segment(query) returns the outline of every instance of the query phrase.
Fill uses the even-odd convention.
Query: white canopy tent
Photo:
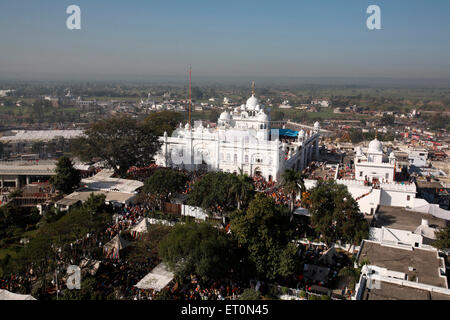
[[[334,265],[335,261],[334,262],[334,257],[336,257],[338,255],[334,246],[325,251],[319,259],[319,261],[324,262],[330,265]]]
[[[142,233],[148,233],[148,232],[150,228],[151,224],[148,218],[144,218],[141,222],[131,228],[131,232]]]
[[[103,246],[104,250],[108,255],[112,255],[113,258],[119,258],[119,252],[130,245],[130,242],[125,240],[118,235],[116,235],[113,239]]]
[[[30,295],[16,294],[3,289],[0,289],[0,301],[9,300],[37,300]]]
[[[168,285],[174,278],[174,274],[168,270],[167,266],[163,262],[157,266],[148,274],[134,286],[138,288],[147,290],[152,289],[156,291],[160,291]]]

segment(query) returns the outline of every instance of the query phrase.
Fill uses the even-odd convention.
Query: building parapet
[[[410,192],[414,192],[414,194],[417,190],[415,184],[410,184],[392,183],[381,183],[380,185],[381,189],[383,189],[391,191],[397,191]]]

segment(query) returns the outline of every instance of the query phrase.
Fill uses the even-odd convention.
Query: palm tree
[[[294,210],[294,202],[296,194],[300,192],[300,195],[307,190],[304,183],[305,175],[300,172],[293,169],[287,169],[282,175],[282,183],[281,185],[285,191],[291,195],[290,204],[291,214]]]
[[[237,175],[234,183],[232,186],[230,191],[236,196],[237,205],[237,209],[240,210],[242,205],[244,201],[248,201],[251,197],[255,191],[252,178],[248,176],[249,175],[243,173],[242,169],[239,169],[239,175]]]

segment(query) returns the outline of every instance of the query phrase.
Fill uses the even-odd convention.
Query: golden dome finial
[[[256,95],[255,94],[255,81],[252,81],[252,96]]]

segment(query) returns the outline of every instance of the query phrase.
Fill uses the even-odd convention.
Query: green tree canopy
[[[106,162],[107,165],[114,170],[116,174],[123,177],[131,166],[143,167],[151,163],[155,154],[159,151],[161,144],[151,126],[137,122],[137,120],[127,116],[116,116],[109,119],[101,120],[91,125],[85,132],[85,136],[73,140],[73,152],[83,160],[89,161],[93,158],[99,158]]]
[[[395,124],[395,117],[392,115],[388,115],[384,114],[380,120],[381,125],[390,126]]]
[[[290,204],[291,213],[294,211],[294,204],[295,196],[298,194],[306,191],[304,180],[305,176],[300,172],[293,169],[287,169],[282,175],[282,181],[281,185],[285,191],[287,193],[291,195]]]
[[[63,156],[58,160],[56,168],[56,175],[52,177],[50,181],[54,188],[60,191],[65,194],[71,193],[78,187],[81,180],[80,172],[73,167],[73,164],[69,157]]]
[[[16,236],[20,236],[24,232],[29,230],[35,227],[35,225],[40,221],[40,216],[37,208],[18,207],[10,205],[0,206],[0,239],[9,239]]]
[[[283,120],[285,115],[282,111],[276,110],[272,110],[270,113],[270,117],[272,121],[276,121]]]
[[[337,184],[335,181],[318,181],[317,185],[310,190],[311,210],[311,221],[315,230],[327,244],[335,243],[338,239],[347,244],[359,244],[363,239],[367,239],[369,235],[369,226],[362,213],[360,213],[358,203],[353,199],[346,186]]]
[[[212,109],[208,117],[208,120],[212,122],[217,122],[220,116],[220,114],[218,110],[216,109]]]
[[[29,270],[31,267],[39,277],[43,280],[45,289],[45,276],[50,269],[55,267],[56,251],[71,243],[84,237],[89,233],[93,233],[102,231],[106,223],[111,220],[111,207],[104,204],[105,199],[105,195],[96,196],[92,194],[89,199],[80,207],[71,210],[56,222],[44,224],[37,230],[30,240],[29,244],[20,250],[16,258],[11,263],[17,271]],[[70,262],[74,264],[79,263],[81,258],[77,256],[70,256],[65,259],[74,259]]]
[[[286,277],[295,273],[298,266],[296,256],[297,248],[290,240],[293,234],[292,225],[289,220],[289,214],[288,209],[276,206],[274,201],[263,194],[257,194],[254,200],[251,201],[247,210],[234,212],[231,219],[231,230],[232,234],[236,239],[239,245],[247,249],[249,259],[258,276],[264,279],[274,280],[280,277]]]
[[[233,186],[235,185],[237,177],[233,174],[221,172],[211,172],[208,173],[193,185],[191,191],[188,195],[188,205],[197,206],[209,211],[218,212],[222,209],[226,212],[232,212],[237,206],[235,193],[233,193]]]
[[[239,300],[249,300],[247,301],[254,300],[259,300],[261,299],[261,295],[260,292],[250,288],[246,289],[245,289],[241,295]]]
[[[160,207],[162,208],[162,201],[168,201],[170,196],[172,196],[183,191],[186,185],[188,178],[182,173],[172,169],[161,169],[152,174],[145,182],[143,192],[155,195],[160,203]]]
[[[183,115],[181,113],[173,111],[160,111],[162,112],[157,112],[150,115],[145,119],[145,123],[154,131],[155,135],[159,136],[163,136],[166,131],[169,137],[175,129],[184,119]]]
[[[252,178],[245,174],[240,169],[240,173],[235,178],[231,178],[232,182],[231,188],[231,192],[235,195],[237,204],[237,209],[240,210],[243,205],[246,206],[254,196],[255,190]]]
[[[436,235],[436,239],[433,244],[434,247],[441,250],[449,250],[450,248],[450,226],[448,226],[435,233],[437,234]]]
[[[176,275],[185,280],[189,275],[194,274],[200,277],[204,280],[221,279],[228,276],[231,268],[235,265],[233,250],[233,244],[227,235],[221,230],[219,230],[206,223],[199,224],[193,223],[189,223],[183,225],[179,224],[175,226],[165,240],[160,244],[159,253],[163,260]]]

